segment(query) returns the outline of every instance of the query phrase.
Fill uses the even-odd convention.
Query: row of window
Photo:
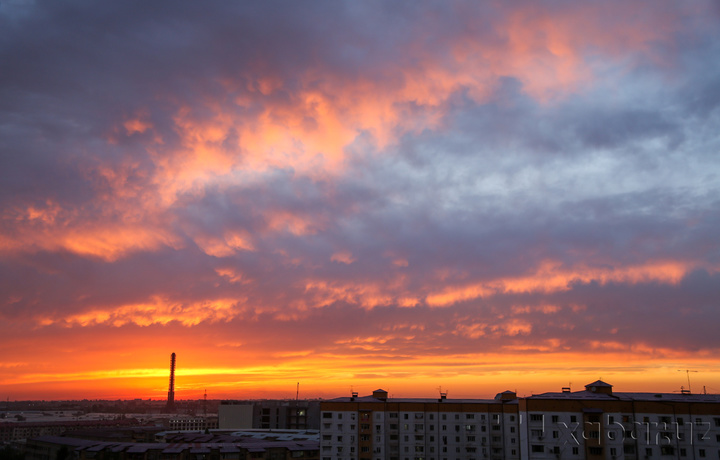
[[[392,412],[387,414],[390,419],[397,419],[401,418],[405,420],[413,419],[418,420],[424,419],[426,415],[429,420],[435,420],[435,413],[416,412],[414,413],[402,413]],[[445,413],[441,414],[437,414],[440,420],[448,420],[448,415],[454,416],[454,420],[459,420],[463,418],[466,420],[474,420],[478,419],[482,421],[486,420],[486,414],[478,413],[470,413],[458,414],[460,413],[448,414]],[[322,419],[333,419],[333,412],[323,412]],[[361,419],[369,420],[370,416],[369,411],[360,413]],[[349,420],[356,420],[357,413],[353,412],[348,412]],[[339,420],[343,419],[344,412],[335,412],[335,418]],[[492,420],[496,421],[500,421],[500,414],[492,414]],[[375,418],[378,420],[382,419],[383,412],[376,412]],[[509,415],[510,421],[515,421],[515,415]]]

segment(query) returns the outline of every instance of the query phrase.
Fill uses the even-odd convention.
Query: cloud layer
[[[720,12],[713,2],[645,4],[638,2],[391,3],[341,2],[231,4],[180,2],[103,4],[8,1],[0,5],[0,194],[0,387],[20,397],[42,397],[51,380],[69,381],[134,376],[141,380],[158,374],[171,350],[187,358],[187,373],[222,392],[252,391],[258,375],[279,387],[303,377],[320,394],[358,382],[402,381],[408,374],[449,381],[470,394],[490,375],[502,385],[540,390],[532,381],[560,386],[572,372],[609,375],[633,383],[627,359],[650,368],[667,389],[683,383],[677,367],[704,368],[708,385],[720,388],[719,377],[709,371],[717,365],[720,282],[720,62]],[[512,372],[540,372],[534,380]]]

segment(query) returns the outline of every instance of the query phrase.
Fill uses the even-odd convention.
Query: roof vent
[[[569,393],[571,392],[571,388],[569,387],[562,387],[562,393]]]

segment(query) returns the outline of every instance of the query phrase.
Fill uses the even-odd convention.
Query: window
[[[475,415],[473,414],[466,414],[466,419],[471,420],[469,419],[474,419],[475,417]]]
[[[579,455],[579,448],[577,447],[573,447],[572,450],[573,455]]]
[[[542,445],[532,445],[531,447],[531,451],[534,453],[540,453],[544,452],[544,446]]]
[[[632,444],[626,444],[623,446],[623,450],[624,454],[630,455],[634,455],[635,453],[635,446]]]
[[[552,423],[558,423],[559,421],[559,416],[557,415],[552,415],[552,418],[551,416]]]
[[[652,455],[652,448],[647,448],[646,447],[645,452],[646,457],[651,457]]]
[[[660,447],[661,455],[674,455],[674,447],[671,445],[664,445]]]
[[[324,412],[323,414],[323,418],[327,419],[328,418],[332,418],[332,413],[328,412]]]
[[[699,452],[698,450],[699,457],[703,458],[707,456],[706,455],[705,449],[699,449]]]
[[[687,452],[686,448],[680,448],[680,456],[683,457],[687,456]]]
[[[588,451],[590,455],[602,455],[602,447],[589,447]]]
[[[570,419],[572,423],[576,423],[577,421],[577,417],[575,415],[571,415]]]
[[[612,457],[616,457],[617,453],[617,449],[613,447],[611,448],[610,449],[610,454]]]

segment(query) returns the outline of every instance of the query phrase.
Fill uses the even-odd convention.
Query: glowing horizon
[[[694,369],[692,389],[720,393],[720,237],[720,136],[720,66],[717,62],[720,12],[714,2],[620,2],[556,2],[411,3],[339,2],[236,4],[177,2],[148,11],[130,5],[4,2],[0,7],[0,24],[6,35],[0,50],[0,284],[0,399],[164,398],[170,352],[178,352],[177,399],[208,391],[213,399],[293,396],[298,381],[305,397],[332,397],[382,388],[403,396],[432,396],[440,385],[459,397],[490,397],[509,388],[525,395],[584,385],[601,377],[620,391],[675,392],[688,383],[682,369]]]

